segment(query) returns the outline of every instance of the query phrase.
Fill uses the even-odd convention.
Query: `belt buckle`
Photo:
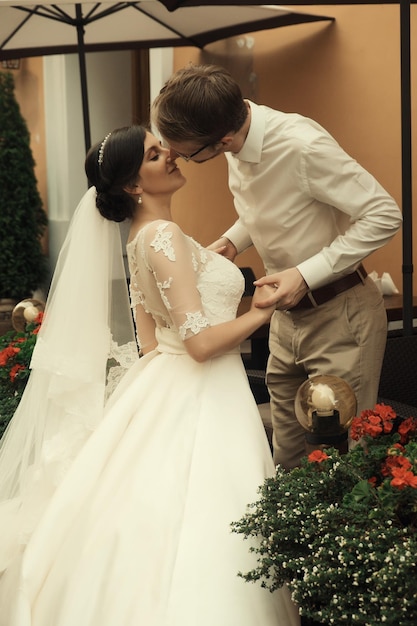
[[[363,275],[362,270],[364,269],[362,265],[360,265],[356,270],[356,272],[360,279],[363,285],[364,284],[365,284],[366,279],[366,275]]]
[[[311,303],[313,307],[314,308],[318,308],[319,305],[315,299],[313,295],[312,291],[308,291],[307,294],[306,294]]]

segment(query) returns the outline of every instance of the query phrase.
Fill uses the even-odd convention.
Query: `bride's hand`
[[[223,237],[210,244],[207,248],[225,257],[231,261],[235,261],[234,260],[237,254],[237,250],[233,243],[225,237]]]
[[[253,283],[257,286],[268,285],[275,287],[271,297],[265,299],[263,303],[259,302],[257,306],[262,307],[264,306],[268,307],[274,304],[277,309],[285,311],[294,307],[308,291],[308,286],[297,267],[292,267],[277,273],[264,276]]]
[[[257,311],[261,311],[265,313],[265,320],[268,321],[271,317],[275,309],[275,303],[274,303],[267,307],[264,306],[260,307],[258,303],[264,303],[265,299],[270,299],[274,294],[276,290],[275,288],[268,284],[264,284],[266,285],[257,286],[253,295],[251,305],[251,309],[256,309]]]

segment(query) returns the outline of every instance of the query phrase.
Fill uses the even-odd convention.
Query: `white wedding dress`
[[[299,618],[286,587],[272,594],[257,584],[246,583],[238,574],[254,567],[256,560],[243,536],[232,533],[229,524],[244,515],[246,504],[257,500],[257,487],[275,470],[259,413],[249,387],[238,350],[202,363],[195,362],[185,351],[183,340],[203,329],[234,318],[244,288],[241,270],[221,256],[202,248],[172,223],[159,221],[146,225],[128,245],[132,307],[141,306],[156,320],[159,346],[132,366],[109,400],[104,417],[67,472],[29,542],[22,558],[9,576],[19,580],[8,598],[8,611],[0,609],[2,626],[298,626]]]

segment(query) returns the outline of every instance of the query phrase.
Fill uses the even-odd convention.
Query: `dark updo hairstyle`
[[[96,205],[101,215],[108,220],[119,222],[132,218],[137,208],[137,202],[123,188],[133,186],[138,182],[138,173],[143,161],[145,136],[147,131],[144,127],[136,125],[117,129],[112,132],[104,139],[89,150],[85,163],[85,171],[90,185],[95,185],[97,192]]]

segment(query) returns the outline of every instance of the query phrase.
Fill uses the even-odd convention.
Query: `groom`
[[[383,299],[362,264],[362,260],[391,240],[400,227],[402,216],[397,204],[375,179],[341,148],[332,136],[316,122],[300,115],[283,113],[244,99],[237,83],[224,68],[205,64],[179,70],[167,81],[152,105],[152,122],[171,149],[171,157],[203,163],[224,153],[228,162],[229,182],[238,219],[211,247],[218,249],[231,260],[250,245],[255,246],[263,261],[267,274],[254,284],[273,284],[277,290],[263,305],[276,303],[276,311],[271,319],[267,379],[272,408],[274,460],[288,469],[298,465],[305,453],[304,432],[294,415],[294,398],[299,387],[310,375],[327,374],[339,376],[349,383],[356,395],[359,411],[375,405],[386,339],[387,323]]]

